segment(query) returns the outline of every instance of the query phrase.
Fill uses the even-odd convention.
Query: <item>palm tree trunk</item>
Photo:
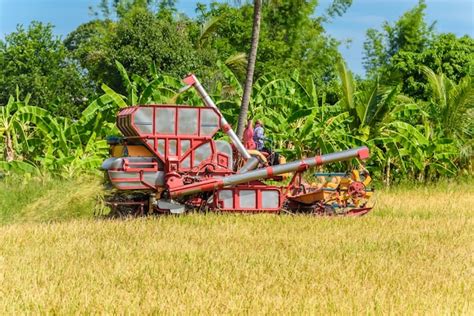
[[[256,58],[259,39],[261,16],[262,0],[254,0],[254,10],[253,23],[251,45],[248,61],[246,77],[240,112],[238,121],[237,134],[240,139],[242,139],[244,130],[245,124],[247,120],[247,116],[250,98],[252,91],[253,80]]]

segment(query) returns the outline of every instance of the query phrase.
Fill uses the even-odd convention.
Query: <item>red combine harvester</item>
[[[111,157],[103,162],[103,169],[107,170],[108,177],[115,189],[108,202],[114,215],[167,214],[180,214],[189,210],[235,212],[265,212],[278,213],[283,211],[292,213],[301,212],[320,215],[338,215],[357,216],[369,213],[368,201],[372,192],[366,188],[371,180],[365,169],[360,172],[354,169],[351,173],[317,174],[319,183],[307,184],[302,177],[302,173],[312,167],[354,158],[364,160],[369,157],[368,147],[362,147],[308,158],[292,162],[273,165],[266,160],[264,155],[246,149],[195,76],[191,75],[183,79],[186,85],[181,92],[194,87],[204,101],[205,107],[197,107],[181,105],[155,105],[131,106],[120,111],[117,118],[117,125],[124,137],[109,138]],[[221,129],[231,139],[232,145],[223,140],[214,140],[213,137]],[[268,185],[264,180],[281,181],[281,185]],[[292,178],[285,186],[283,181],[290,174]]]

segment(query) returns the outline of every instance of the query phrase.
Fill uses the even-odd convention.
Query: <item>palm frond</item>
[[[423,65],[422,67],[421,65],[421,71],[425,76],[428,81],[429,85],[433,92],[435,101],[439,103],[440,103],[441,107],[446,105],[446,89],[444,80],[444,76],[443,74],[439,75],[435,73],[434,72],[433,70],[428,67]]]
[[[201,26],[201,30],[199,36],[197,40],[197,46],[202,47],[206,42],[210,36],[217,28],[222,18],[221,16],[214,16],[210,18]]]
[[[353,77],[351,72],[347,69],[345,61],[341,58],[337,61],[336,67],[339,77],[341,81],[341,86],[343,93],[343,98],[345,102],[346,109],[355,109],[354,94],[354,90],[355,90]]]
[[[226,66],[238,77],[240,77],[244,75],[246,71],[247,65],[247,57],[245,53],[237,53],[227,58],[224,62],[225,66]]]

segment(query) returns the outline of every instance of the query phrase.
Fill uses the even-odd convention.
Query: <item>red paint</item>
[[[155,162],[131,162],[126,158],[122,158],[124,162],[123,165],[123,171],[130,172],[155,172],[159,170],[158,163],[154,161]],[[153,167],[146,168],[142,166],[151,166]]]
[[[301,172],[307,170],[309,167],[310,166],[305,163],[303,162],[305,161],[300,161],[300,164],[297,170],[297,171]]]
[[[198,192],[208,191],[212,191],[219,188],[223,187],[223,180],[221,179],[212,178],[212,179],[207,180],[190,184],[184,185],[177,187],[169,188],[169,191],[172,197],[175,197],[187,192],[192,191],[193,191],[198,188]]]
[[[194,74],[190,74],[190,75],[184,78],[183,81],[186,85],[194,85],[196,82],[196,76],[195,78]]]
[[[254,213],[276,213],[280,212],[284,202],[285,198],[280,187],[266,185],[259,181],[253,181],[249,183],[242,185],[238,185],[234,187],[227,187],[222,190],[231,191],[232,193],[232,205],[229,207],[224,207],[224,201],[219,199],[219,193],[221,190],[217,190],[214,194],[213,199],[213,206],[221,211],[225,212]],[[245,208],[240,205],[240,195],[242,191],[246,191],[250,190],[255,192],[255,207],[251,208]],[[276,207],[268,208],[270,207],[264,208],[263,205],[263,191],[274,191],[278,192],[278,202]]]
[[[272,167],[268,167],[266,168],[267,176],[269,177],[273,176],[273,169]]]
[[[220,179],[216,179],[211,182],[203,184],[202,183],[201,181],[199,184],[198,182],[199,186],[203,192],[207,191],[211,191],[215,189],[223,187],[223,181]]]
[[[363,148],[358,151],[358,158],[362,160],[368,159],[370,155],[369,156],[369,152],[368,148]]]
[[[222,130],[226,133],[230,130],[232,129],[230,124],[226,124],[222,126]]]

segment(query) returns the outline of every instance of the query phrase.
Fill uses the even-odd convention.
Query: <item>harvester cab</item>
[[[195,76],[191,75],[183,80],[186,85],[179,92],[194,88],[203,100],[205,106],[201,107],[181,105],[136,105],[122,109],[117,116],[117,126],[123,137],[108,138],[111,157],[102,164],[114,189],[108,201],[112,215],[163,214],[175,214],[190,211],[249,212],[303,212],[320,215],[363,215],[369,211],[368,200],[371,193],[366,188],[370,181],[352,178],[351,184],[341,180],[334,186],[327,181],[323,184],[307,184],[301,174],[312,167],[356,158],[362,160],[369,158],[368,148],[362,147],[313,157],[287,163],[281,160],[274,162],[262,161],[256,153],[251,154],[244,146],[231,127]],[[273,185],[264,182],[269,179],[283,179],[282,175],[292,175],[289,184]],[[213,139],[219,129],[227,134],[231,142]]]

